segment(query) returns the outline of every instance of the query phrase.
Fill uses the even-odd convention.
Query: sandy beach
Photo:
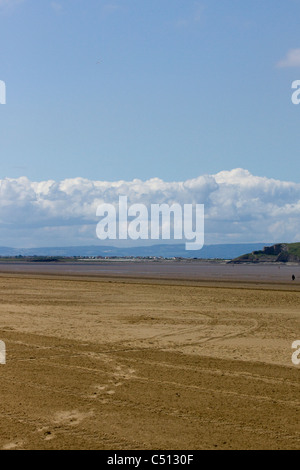
[[[300,449],[300,432],[299,367],[292,365],[292,343],[300,338],[300,284],[289,282],[289,266],[286,278],[267,283],[269,274],[262,279],[246,276],[233,280],[229,276],[215,279],[194,276],[178,279],[162,270],[160,276],[155,275],[138,276],[134,270],[127,278],[123,272],[95,273],[54,272],[52,268],[42,272],[7,269],[0,267],[0,339],[7,344],[7,364],[1,366],[0,449],[107,449],[111,450],[174,449]]]

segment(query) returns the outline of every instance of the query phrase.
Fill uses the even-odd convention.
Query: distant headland
[[[300,263],[300,243],[295,243],[289,244],[284,243],[266,247],[262,250],[246,254],[232,260],[229,262],[235,264],[248,263]]]

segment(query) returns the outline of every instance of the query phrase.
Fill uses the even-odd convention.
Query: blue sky
[[[206,243],[277,242],[300,241],[300,171],[299,144],[300,106],[292,104],[292,82],[300,79],[300,0],[0,0],[0,79],[7,84],[7,103],[0,106],[0,244],[23,247],[96,244],[96,207],[103,202],[117,204],[119,195],[127,195],[130,202],[161,203],[198,203],[206,206]]]
[[[291,104],[291,82],[300,78],[300,67],[277,67],[290,51],[300,47],[299,17],[300,0],[213,0],[205,1],[183,0],[58,0],[54,2],[46,0],[1,0],[0,5],[0,78],[7,84],[7,106],[0,106],[0,130],[1,178],[26,176],[35,181],[80,177],[112,181],[124,179],[160,177],[166,181],[177,181],[241,167],[256,175],[298,182],[300,171],[298,134],[300,121],[300,108]]]

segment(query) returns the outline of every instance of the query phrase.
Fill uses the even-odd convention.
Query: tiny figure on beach
[[[296,278],[294,274],[292,277],[293,282],[294,281],[295,281]]]

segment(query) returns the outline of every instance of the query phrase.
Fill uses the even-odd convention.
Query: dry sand
[[[0,337],[7,345],[7,365],[0,366],[1,386],[0,419],[0,449],[107,449],[111,450],[218,449],[300,449],[300,429],[299,420],[300,398],[299,368],[291,364],[292,343],[300,338],[300,286],[213,282],[161,280],[51,276],[1,273],[0,278]]]

